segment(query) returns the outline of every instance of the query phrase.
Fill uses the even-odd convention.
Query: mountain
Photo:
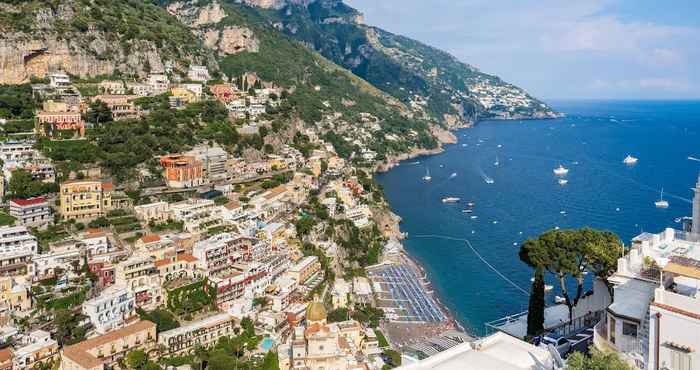
[[[28,81],[32,77],[43,78],[51,69],[61,69],[74,76],[85,77],[110,76],[116,73],[127,76],[142,76],[151,71],[163,71],[167,65],[177,70],[187,70],[189,63],[214,64],[213,55],[188,28],[155,4],[140,0],[1,0],[0,5],[0,83],[15,84]]]
[[[478,119],[495,118],[545,118],[558,116],[551,108],[519,88],[503,81],[498,77],[486,74],[447,53],[414,40],[363,24],[361,13],[338,0],[317,0],[313,1],[291,0],[245,0],[243,6],[253,6],[270,24],[313,49],[389,94],[412,107],[427,119],[434,119],[452,126],[471,124]]]
[[[251,71],[259,78],[286,88],[292,111],[279,116],[296,132],[312,131],[334,145],[338,153],[359,162],[382,161],[409,153],[425,153],[452,139],[444,129],[470,125],[479,119],[553,117],[556,113],[521,89],[481,72],[446,53],[413,40],[365,25],[359,12],[336,0],[0,0],[0,84],[28,83],[32,78],[43,78],[50,70],[63,70],[76,77],[93,81],[109,78],[140,80],[152,72],[164,72],[185,78],[189,64],[207,65],[215,79],[236,78]]]

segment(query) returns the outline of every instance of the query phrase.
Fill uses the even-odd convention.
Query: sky
[[[366,23],[409,37],[444,50],[487,73],[494,74],[525,89],[533,95],[545,99],[700,99],[700,0],[397,0],[344,0],[350,5],[364,13]]]

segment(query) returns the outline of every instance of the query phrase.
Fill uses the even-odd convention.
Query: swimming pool
[[[274,344],[274,341],[269,337],[267,337],[262,340],[261,347],[265,352],[269,351],[272,348]]]

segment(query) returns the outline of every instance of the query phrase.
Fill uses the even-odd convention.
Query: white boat
[[[472,215],[474,216],[469,217],[472,219],[478,219],[478,216]]]
[[[554,287],[552,285],[546,284],[544,287],[545,292],[552,291]]]
[[[555,175],[560,176],[566,175],[569,171],[569,170],[562,165],[560,163],[559,167],[554,169],[553,171]]]
[[[448,177],[451,179],[457,177],[457,173],[455,172],[453,173]]]
[[[657,209],[658,208],[668,208],[669,206],[669,205],[668,201],[664,200],[663,197],[663,189],[662,187],[660,194],[660,199],[658,200],[654,203]]]
[[[463,209],[462,212],[463,213],[469,214],[473,212],[473,210],[471,209]]]
[[[630,155],[628,155],[624,158],[623,162],[624,164],[629,165],[633,165],[637,163],[639,159]]]
[[[495,181],[491,178],[487,176],[485,176],[484,181],[488,184],[493,184]]]
[[[473,202],[468,202],[467,205],[469,207],[474,207],[475,205],[475,203]]]
[[[460,201],[460,198],[458,197],[446,197],[442,199],[443,204],[444,203],[456,203]]]
[[[557,304],[562,304],[566,302],[566,299],[563,297],[557,295],[557,296],[554,297],[554,302]]]
[[[568,184],[568,180],[564,179],[559,179],[558,182],[559,185],[564,185]]]
[[[422,179],[427,182],[432,180],[432,178],[429,171],[429,168],[426,168],[426,174]]]
[[[500,164],[500,162],[497,156],[496,159],[494,163],[494,166],[499,166]]]

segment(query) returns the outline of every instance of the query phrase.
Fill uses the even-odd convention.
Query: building
[[[125,322],[136,315],[135,296],[125,285],[113,285],[104,290],[99,296],[90,300],[86,301],[82,304],[82,314],[88,316],[95,329],[98,334],[104,334],[112,330],[123,327]]]
[[[116,265],[115,276],[115,283],[119,285],[124,285],[134,294],[136,306],[141,307],[145,309],[154,308],[163,302],[161,283],[159,272],[150,256],[140,253],[135,253],[126,260]]]
[[[85,256],[84,244],[72,239],[68,239],[60,242],[50,243],[49,250],[41,254],[36,254],[32,257],[33,271],[33,281],[40,281],[52,278],[57,277],[57,272],[64,271],[71,269],[74,264],[80,264],[83,256]]]
[[[154,262],[155,267],[158,269],[161,279],[164,283],[175,279],[198,279],[201,275],[197,268],[198,266],[198,259],[190,254],[182,254],[161,259]]]
[[[49,82],[49,86],[55,89],[65,89],[71,87],[71,82],[69,77],[66,73],[62,72],[55,72],[48,75]]]
[[[306,324],[295,327],[289,344],[278,346],[278,356],[280,370],[305,369],[313,370],[332,369],[345,370],[374,369],[378,367],[370,366],[371,357],[362,355],[362,342],[365,332],[360,324],[353,320],[335,323],[327,323],[327,315],[322,303],[316,301],[309,303],[306,309]]]
[[[226,169],[226,164],[229,156],[227,152],[222,148],[218,146],[211,147],[207,145],[201,145],[195,147],[185,155],[193,156],[203,164],[203,177],[209,182],[221,181],[226,180],[228,175]]]
[[[4,316],[11,313],[20,312],[25,312],[31,309],[32,302],[30,297],[31,283],[20,277],[14,277],[6,276],[4,277],[0,277],[0,316]]]
[[[307,256],[288,269],[287,274],[298,282],[298,284],[302,285],[321,270],[321,266],[317,256]]]
[[[169,203],[161,201],[158,202],[134,206],[134,212],[137,218],[141,221],[149,223],[153,221],[156,223],[163,222],[167,221],[170,216],[169,207]]]
[[[167,76],[163,74],[150,74],[147,83],[150,87],[150,93],[156,95],[160,95],[165,93],[169,89],[170,82]]]
[[[111,367],[116,364],[118,360],[124,358],[128,352],[139,349],[144,350],[147,354],[154,350],[156,345],[156,325],[152,322],[143,320],[132,324],[118,330],[65,347],[62,352],[60,370],[102,370],[107,366]]]
[[[30,160],[37,155],[37,151],[34,149],[35,141],[33,140],[10,140],[0,143],[0,159],[5,163],[13,161],[21,162]]]
[[[433,355],[420,361],[416,361],[406,357],[402,358],[402,366],[397,369],[403,370],[482,370],[486,369],[501,370],[553,370],[563,367],[559,365],[546,348],[536,346],[501,332],[498,332],[489,336],[476,341],[463,343]]]
[[[126,88],[124,82],[120,80],[104,80],[99,83],[98,88],[100,92],[104,94],[117,95],[122,95],[126,94]]]
[[[700,354],[697,350],[700,346],[700,280],[700,261],[674,255],[664,267],[661,274],[660,285],[654,290],[654,298],[649,307],[648,364],[648,368],[689,370],[697,368],[700,363]]]
[[[15,348],[13,362],[13,369],[33,369],[43,364],[50,364],[59,353],[58,344],[55,340],[50,337],[50,333],[42,330],[35,330],[25,337],[20,346]]]
[[[223,222],[223,212],[221,206],[217,206],[213,200],[203,199],[189,199],[184,201],[172,204],[170,207],[171,217],[174,220],[183,222],[183,229],[187,232],[203,232],[214,227],[220,226]]]
[[[213,95],[215,99],[226,105],[232,101],[236,96],[235,91],[230,84],[215,84],[209,86],[209,89]]]
[[[344,308],[348,306],[349,301],[349,297],[352,290],[352,286],[345,280],[340,278],[336,278],[331,293],[331,301],[334,309],[340,308]]]
[[[69,111],[39,111],[36,116],[37,121],[36,130],[39,134],[51,138],[57,138],[61,137],[66,138],[71,138],[75,136],[84,137],[85,131],[85,124],[80,113],[81,112]]]
[[[111,182],[107,181],[106,182],[93,180],[73,180],[65,182],[60,185],[60,214],[64,219],[87,220],[93,219],[105,215],[109,210],[113,209],[112,198],[113,186]]]
[[[16,218],[18,223],[25,226],[34,226],[32,227],[42,226],[52,221],[51,209],[45,197],[36,197],[35,198],[23,199],[14,199],[9,202],[10,209],[9,212],[11,216]]]
[[[7,348],[1,349],[0,352],[0,370],[12,370],[13,366],[13,360],[12,362],[14,355],[12,349],[13,348],[8,347]]]
[[[31,264],[32,256],[37,253],[38,245],[37,239],[31,234],[25,226],[4,226],[0,228],[0,276],[15,275],[23,275],[28,273],[32,274],[33,268]]]
[[[237,326],[238,321],[235,317],[228,313],[222,313],[200,320],[196,321],[180,327],[160,333],[158,340],[159,345],[164,346],[168,355],[175,355],[185,353],[194,348],[195,345],[200,345],[204,347],[209,347],[217,343],[220,338],[226,336],[236,336],[234,330]]]
[[[209,72],[207,66],[197,65],[190,65],[187,76],[189,80],[200,82],[207,82],[210,78]]]
[[[101,101],[106,104],[111,111],[113,120],[129,119],[138,118],[140,113],[138,108],[133,101],[139,96],[133,95],[99,95],[91,98],[91,102]]]
[[[126,87],[128,92],[135,95],[140,97],[144,97],[149,96],[153,94],[153,89],[151,85],[142,83],[134,82],[127,82]]]
[[[160,158],[160,163],[164,170],[163,176],[166,180],[168,186],[172,188],[187,188],[200,186],[204,183],[203,172],[203,165],[202,161],[198,160],[193,156],[187,155],[168,155]]]

